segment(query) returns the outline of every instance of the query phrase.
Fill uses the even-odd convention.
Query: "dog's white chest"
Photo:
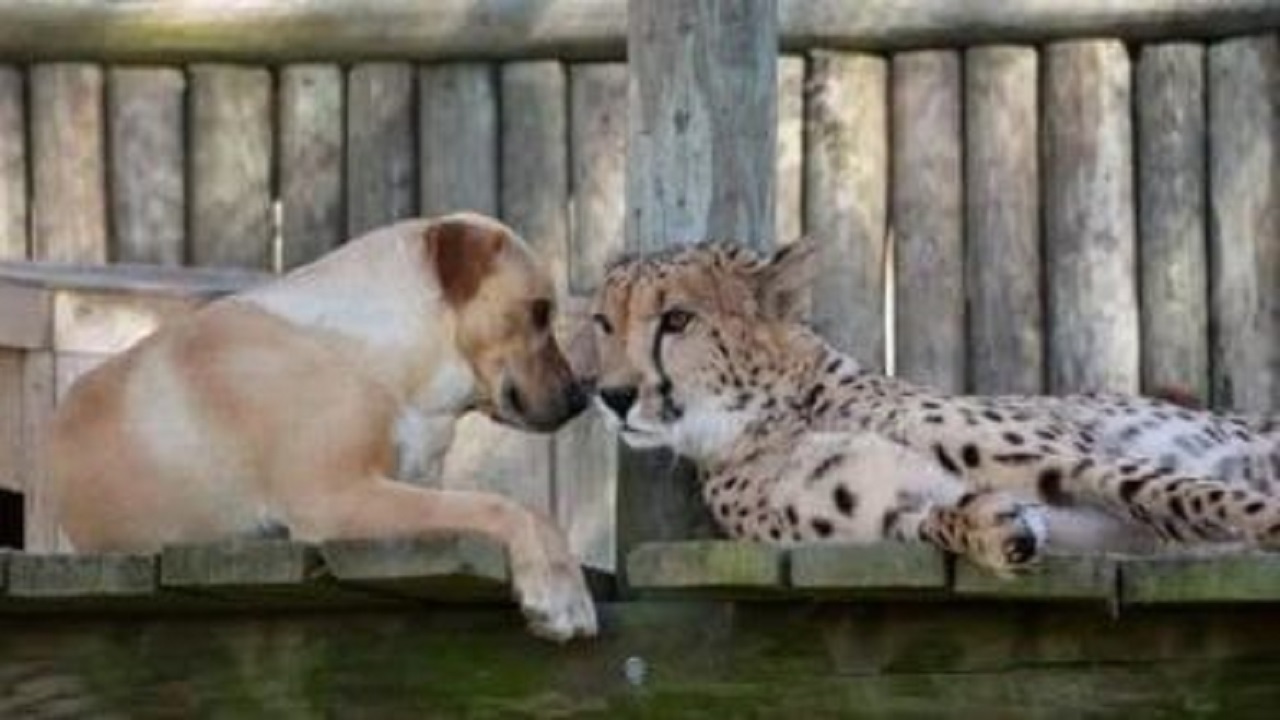
[[[393,437],[398,459],[395,477],[399,480],[421,485],[428,485],[438,480],[442,472],[444,457],[453,439],[454,418],[442,416],[429,416],[417,409],[405,408],[397,418],[393,428]]]

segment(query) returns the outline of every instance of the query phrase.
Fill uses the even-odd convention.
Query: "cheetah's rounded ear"
[[[810,286],[818,270],[819,243],[811,237],[804,236],[776,251],[768,262],[756,272],[756,294],[762,313],[769,319],[785,321],[801,321],[808,313]]]

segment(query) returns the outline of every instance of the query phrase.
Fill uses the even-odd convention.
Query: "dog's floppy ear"
[[[756,295],[764,317],[774,320],[793,321],[801,320],[807,312],[810,286],[818,270],[819,244],[810,237],[801,237],[791,244],[776,251],[769,261],[755,272]]]
[[[466,303],[476,294],[484,280],[492,271],[495,261],[505,244],[505,234],[501,231],[457,220],[443,220],[430,225],[425,234],[427,262],[438,279],[445,300],[451,307],[458,307]]]

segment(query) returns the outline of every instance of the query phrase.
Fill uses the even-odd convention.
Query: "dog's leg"
[[[596,615],[579,563],[574,559],[561,532],[549,520],[502,496],[478,492],[431,490],[383,479],[358,483],[321,503],[310,503],[308,508],[289,519],[296,536],[308,540],[379,537],[458,531],[474,531],[503,543],[509,554],[517,597],[534,633],[557,641],[596,634]]]

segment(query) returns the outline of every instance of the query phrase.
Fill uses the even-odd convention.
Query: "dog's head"
[[[587,394],[574,377],[551,330],[556,309],[554,285],[525,242],[514,231],[496,220],[468,212],[442,217],[432,222],[426,232],[426,256],[430,272],[437,278],[445,305],[452,312],[456,346],[469,364],[478,384],[477,407],[499,422],[527,430],[552,431],[583,410],[587,403]]]

